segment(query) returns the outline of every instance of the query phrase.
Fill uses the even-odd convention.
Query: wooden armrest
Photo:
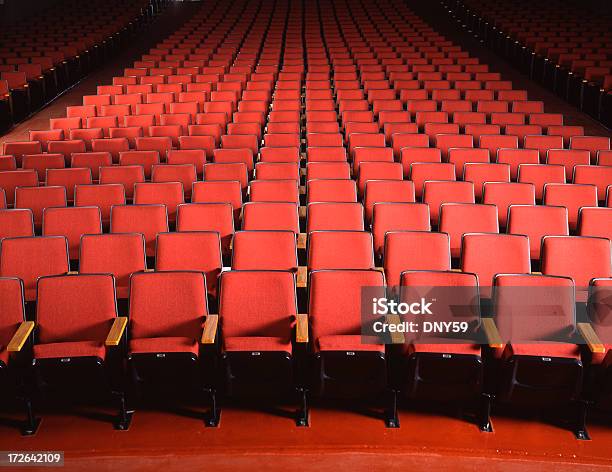
[[[118,316],[114,321],[104,343],[108,346],[118,346],[124,331],[127,324],[127,316]]]
[[[304,249],[306,248],[307,236],[305,233],[299,233],[297,236],[297,245],[298,249]]]
[[[7,347],[7,351],[12,352],[18,352],[21,350],[28,338],[34,328],[35,324],[33,321],[25,321],[22,322],[10,341]]]
[[[118,316],[114,321],[104,343],[108,346],[118,346],[126,326],[127,326],[127,316]]]
[[[376,266],[375,269],[377,271],[384,273],[385,270],[384,267]]]
[[[391,342],[393,344],[405,344],[405,337],[403,333],[395,331],[397,332],[390,332]],[[396,326],[401,324],[401,320],[399,315],[386,315],[386,321],[388,325],[396,325]]]
[[[488,343],[491,348],[498,349],[503,348],[503,342],[493,318],[482,318],[481,320],[483,329],[485,333]]]
[[[297,272],[297,288],[306,288],[307,286],[307,267],[305,266],[299,266]]]
[[[302,185],[299,188],[300,195],[306,195],[306,187]]]
[[[300,206],[298,211],[299,213],[299,218],[303,219],[307,217],[306,216],[307,210],[305,206]]]
[[[128,319],[127,317],[118,317],[114,319],[113,324],[109,332],[105,342],[105,346],[116,346],[119,344],[124,332],[127,325]]]
[[[307,343],[309,339],[308,334],[308,314],[297,314],[296,318],[297,322],[296,327],[296,343]]]
[[[218,323],[218,314],[209,314],[206,319],[202,335],[201,342],[203,344],[214,344],[215,342]]]
[[[578,323],[577,326],[578,330],[585,341],[591,353],[605,353],[606,350],[603,344],[593,329],[590,323]]]

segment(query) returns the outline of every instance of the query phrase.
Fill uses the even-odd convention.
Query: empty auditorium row
[[[609,134],[596,134],[548,107],[418,17],[404,2],[389,0],[377,3],[327,0],[319,2],[209,2],[173,33],[76,106],[68,106],[64,117],[50,119],[48,129],[29,130],[29,141],[4,141],[0,160],[0,312],[5,328],[0,342],[1,368],[23,371],[28,435],[38,428],[37,395],[72,371],[113,396],[119,405],[116,428],[128,429],[136,402],[133,390],[184,382],[207,402],[206,425],[218,426],[223,402],[234,397],[290,398],[298,426],[308,426],[310,402],[329,398],[360,399],[382,406],[388,427],[399,427],[398,402],[459,402],[471,410],[481,431],[492,431],[491,407],[556,407],[578,439],[587,439],[586,408],[611,408],[610,291],[612,284],[612,153]],[[395,335],[385,344],[364,339],[362,293],[372,287],[389,300],[426,297],[425,287],[459,287],[470,302],[461,317],[479,338],[449,334],[419,341]],[[517,302],[531,327],[528,339],[508,342],[503,328],[517,316]],[[508,287],[535,289],[526,301],[503,295]]]
[[[117,55],[119,48],[137,28],[165,2],[151,1],[132,2],[121,0],[89,2],[85,4],[77,1],[66,0],[39,8],[19,22],[3,25],[0,31],[0,133],[5,131],[58,96],[100,65],[104,60],[108,60]]]

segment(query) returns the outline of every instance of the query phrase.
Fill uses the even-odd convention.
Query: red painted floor
[[[107,421],[80,414],[76,409],[67,414],[45,414],[37,436],[23,437],[12,427],[0,426],[0,450],[63,450],[66,454],[65,467],[69,470],[111,470],[136,471],[153,469],[168,471],[207,468],[214,470],[244,470],[262,466],[269,470],[303,470],[316,468],[321,471],[334,470],[340,467],[344,470],[404,470],[408,468],[462,471],[486,468],[492,470],[595,470],[612,469],[612,425],[590,424],[591,441],[579,441],[567,430],[537,421],[493,416],[495,433],[481,433],[476,426],[464,420],[431,413],[404,411],[400,413],[401,429],[387,429],[381,420],[361,413],[314,408],[311,412],[311,428],[296,428],[291,419],[270,413],[234,408],[224,408],[220,428],[206,428],[198,417],[158,411],[136,411],[129,432],[114,431]]]

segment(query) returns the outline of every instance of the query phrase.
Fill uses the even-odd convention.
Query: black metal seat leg
[[[205,415],[205,425],[208,427],[218,427],[220,421],[221,411],[218,406],[216,395],[216,390],[213,388],[207,388],[204,390],[208,393],[210,402],[210,407],[209,411]]]
[[[300,387],[296,388],[299,397],[300,405],[296,413],[296,426],[301,427],[307,427],[310,425],[309,418],[309,410],[307,394],[307,389]]]
[[[582,440],[590,440],[589,434],[587,430],[586,423],[588,404],[588,402],[584,400],[577,400],[575,403],[575,414],[574,433],[577,439]]]
[[[386,427],[391,428],[400,428],[400,423],[398,414],[397,403],[397,396],[398,392],[394,389],[389,389],[388,394],[387,392],[388,397],[387,404],[385,412],[385,421]]]
[[[490,418],[491,406],[493,395],[486,393],[482,393],[480,399],[480,404],[478,414],[478,425],[480,430],[484,432],[493,432],[493,428],[492,423]]]
[[[129,429],[132,419],[134,411],[127,409],[127,404],[126,397],[124,392],[112,392],[118,397],[119,403],[119,411],[114,423],[114,428],[118,430],[125,431]]]
[[[21,434],[25,436],[35,435],[41,422],[41,418],[36,417],[33,411],[32,400],[29,398],[23,398],[26,412],[26,419],[22,425],[21,430]]]

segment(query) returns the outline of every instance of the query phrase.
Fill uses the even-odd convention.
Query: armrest
[[[114,319],[113,324],[106,339],[105,344],[107,346],[116,346],[119,344],[125,330],[128,321],[127,317],[118,317]]]
[[[25,321],[22,322],[10,341],[7,347],[7,351],[12,352],[18,352],[21,350],[28,338],[34,328],[35,323],[32,321]]]
[[[403,333],[399,332],[390,332],[391,342],[393,344],[405,344],[405,337]],[[401,320],[399,315],[386,315],[386,321],[388,325],[401,325]]]
[[[309,339],[308,334],[308,314],[297,314],[296,317],[297,324],[296,325],[296,343],[307,343]]]
[[[299,233],[297,237],[297,245],[298,249],[305,249],[307,244],[307,235],[304,233]]]
[[[307,286],[308,275],[307,272],[307,267],[305,266],[300,266],[298,267],[297,276],[297,288],[306,288]]]
[[[492,348],[498,349],[503,348],[503,342],[493,318],[482,318],[481,321],[483,329],[489,345]]]
[[[218,323],[218,314],[209,314],[206,318],[202,335],[201,342],[203,344],[214,344],[215,342]]]
[[[593,329],[590,323],[578,323],[577,326],[578,330],[585,341],[591,353],[605,353],[606,350],[603,344]]]

